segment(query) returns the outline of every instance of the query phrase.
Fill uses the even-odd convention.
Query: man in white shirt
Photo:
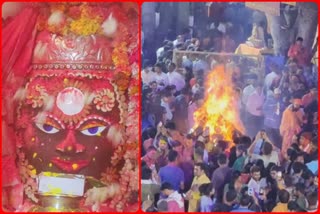
[[[173,45],[175,48],[178,44],[182,44],[184,41],[184,40],[182,35],[178,35],[176,39],[176,40],[173,41]]]
[[[259,167],[260,166],[253,165],[250,170],[250,174],[251,178],[248,183],[248,194],[253,196],[253,193],[257,198],[259,195],[259,194],[261,186],[261,181],[260,183],[261,175],[261,171]]]
[[[168,121],[172,120],[173,116],[173,115],[172,111],[170,107],[170,103],[172,102],[173,98],[173,97],[170,91],[165,90],[165,91],[162,92],[161,105],[163,107],[166,109],[166,113],[165,117],[167,118],[164,118]]]
[[[176,70],[176,66],[175,64],[171,62],[168,67],[168,71],[167,75],[168,77],[168,81],[169,85],[175,85],[178,92],[181,91],[182,87],[183,89],[185,85],[185,80],[183,76],[179,73]]]
[[[271,68],[271,72],[265,76],[264,87],[266,92],[267,91],[271,88],[270,87],[275,80],[278,79],[280,80],[280,76],[279,71],[276,65],[271,65],[270,68]]]
[[[248,96],[248,99],[246,105],[246,112],[247,112],[246,116],[246,120],[247,134],[252,138],[263,128],[263,124],[264,120],[262,108],[263,106],[265,97],[262,90],[262,85],[258,84],[257,84],[255,88],[255,90],[252,94]]]
[[[257,78],[255,77],[257,76],[253,77],[247,80],[248,81],[248,85],[243,89],[242,94],[242,102],[245,106],[246,105],[249,95],[251,95],[255,90],[254,84],[255,84]]]
[[[155,74],[152,70],[152,68],[151,64],[147,61],[145,62],[144,63],[144,68],[141,73],[142,82],[144,85],[148,85],[153,81],[155,81]]]
[[[162,55],[163,57],[164,52],[164,48],[169,42],[170,41],[166,40],[163,42],[163,46],[157,49],[156,53],[157,59],[158,60]]]
[[[160,89],[162,89],[166,86],[168,85],[169,81],[168,82],[168,77],[162,70],[162,65],[158,63],[154,66],[155,76],[155,80],[157,83]]]

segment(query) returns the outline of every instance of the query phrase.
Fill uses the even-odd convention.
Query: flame
[[[240,119],[240,114],[237,105],[238,99],[240,99],[237,93],[234,89],[231,77],[232,77],[231,72],[225,70],[224,66],[219,65],[214,68],[208,75],[206,79],[205,86],[205,97],[203,105],[194,113],[194,117],[195,123],[193,130],[199,127],[206,128],[208,129],[211,140],[215,136],[219,136],[223,137],[223,140],[232,141],[232,137],[235,130],[244,133],[245,129]]]

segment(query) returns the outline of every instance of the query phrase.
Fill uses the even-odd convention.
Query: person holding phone
[[[270,164],[268,163],[274,163],[279,166],[280,164],[279,156],[277,152],[272,149],[274,148],[272,144],[266,141],[267,142],[264,142],[262,149],[262,153],[261,155],[253,154],[253,148],[255,147],[256,143],[254,143],[249,147],[248,152],[249,156],[254,160],[259,160],[259,159],[263,160],[264,164],[264,167],[266,167]]]

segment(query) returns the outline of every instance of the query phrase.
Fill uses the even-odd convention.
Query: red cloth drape
[[[32,55],[36,34],[36,23],[39,9],[31,7],[23,9],[18,15],[8,22],[4,23],[2,31],[2,99],[2,143],[2,168],[3,188],[6,187],[7,197],[11,199],[6,202],[10,204],[3,204],[4,207],[12,207],[16,210],[22,203],[22,186],[19,182],[19,174],[15,162],[16,157],[15,150],[14,120],[14,112],[13,97],[18,88],[22,87],[31,65]]]

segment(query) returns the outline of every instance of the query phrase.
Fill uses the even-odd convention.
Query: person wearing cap
[[[167,202],[167,211],[170,212],[185,212],[184,204],[184,200],[181,194],[177,193],[179,192],[175,190],[174,189],[170,183],[166,182],[164,182],[161,186],[161,188],[160,189],[163,195],[167,196],[168,197],[164,200]]]
[[[292,104],[287,107],[283,113],[280,126],[280,133],[283,139],[282,143],[282,147],[281,151],[283,155],[286,154],[287,150],[290,146],[292,143],[293,136],[294,136],[300,133],[303,122],[304,113],[302,108],[301,107],[301,99],[297,98],[293,99]]]
[[[274,91],[273,96],[269,96],[264,103],[263,107],[264,119],[264,126],[266,131],[267,137],[268,135],[270,139],[273,144],[274,144],[279,148],[281,148],[282,139],[280,134],[279,129],[281,121],[281,118],[283,110],[283,103],[282,103],[280,98],[281,94],[281,90],[277,87]]]

